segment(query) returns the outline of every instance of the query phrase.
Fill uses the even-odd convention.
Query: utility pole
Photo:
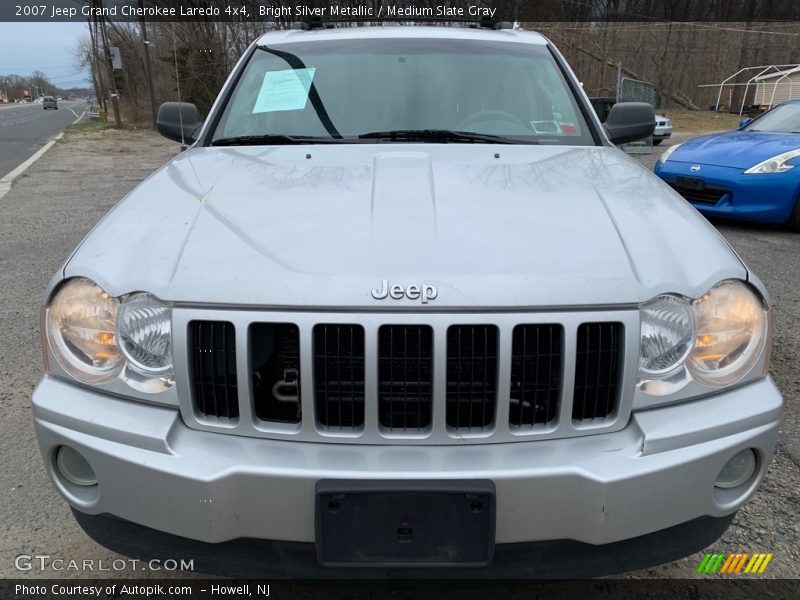
[[[111,57],[111,53],[109,45],[105,18],[101,16],[101,36],[103,44],[104,55],[108,69],[112,94],[112,105],[115,121],[115,127],[119,130],[122,126],[121,117],[119,107],[119,95],[115,79]],[[104,1],[100,0],[101,9]]]
[[[152,72],[149,48],[150,44],[147,37],[146,24],[145,19],[142,15],[141,21],[142,39],[143,37],[145,64],[145,74],[147,81],[151,108],[153,128],[156,129],[157,113],[157,109],[152,76]],[[143,0],[139,0],[139,7],[144,15]]]
[[[90,55],[90,61],[93,83],[95,90],[95,94],[97,103],[102,109],[107,111],[105,104],[103,91],[104,87],[101,70],[97,58],[98,52],[98,48],[96,26],[97,24],[95,20],[97,16],[88,19],[88,26],[92,48]]]

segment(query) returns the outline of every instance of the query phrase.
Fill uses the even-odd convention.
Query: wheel
[[[800,198],[795,203],[792,213],[789,218],[785,223],[785,227],[790,231],[800,233]]]
[[[661,144],[663,140],[664,139],[654,139],[653,141],[653,145],[656,146]]]

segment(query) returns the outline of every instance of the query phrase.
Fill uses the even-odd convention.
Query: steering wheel
[[[467,130],[467,128],[475,123],[490,121],[503,121],[517,125],[521,130],[525,130],[526,127],[522,120],[515,115],[509,112],[500,110],[485,110],[476,112],[462,120],[457,126],[457,130],[462,131]]]

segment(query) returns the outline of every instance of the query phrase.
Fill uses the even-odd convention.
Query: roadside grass
[[[115,139],[156,135],[152,130],[153,129],[141,127],[137,124],[127,123],[123,122],[123,126],[119,129],[115,128],[114,120],[110,120],[105,122],[94,120],[82,120],[80,122],[68,125],[64,130],[65,136],[58,142],[65,142],[72,138],[101,138],[106,139],[110,138]]]
[[[67,134],[84,133],[88,133],[110,129],[114,126],[113,122],[105,122],[90,120],[83,120],[79,122],[70,124],[65,127],[64,132]]]
[[[705,132],[732,130],[738,128],[739,121],[743,118],[736,114],[731,114],[722,112],[702,111],[694,111],[682,109],[656,109],[657,114],[665,116],[672,121],[674,131]]]
[[[123,127],[119,129],[115,128],[113,121],[107,122],[85,120],[67,126],[64,130],[64,136],[56,143],[63,144],[77,143],[76,147],[85,148],[84,152],[94,155],[101,155],[107,158],[118,155],[123,155],[138,152],[142,145],[157,150],[163,148],[167,148],[177,154],[179,145],[162,137],[149,127],[143,127],[130,123],[123,122]]]

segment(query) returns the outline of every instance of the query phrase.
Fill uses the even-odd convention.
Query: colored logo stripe
[[[765,570],[767,565],[771,560],[774,554],[770,553],[768,554],[754,554],[744,571],[746,573],[763,573]]]
[[[773,557],[773,553],[757,553],[753,554],[745,553],[706,553],[696,571],[697,573],[710,574],[737,574],[741,573],[752,574],[763,574],[767,566]]]
[[[738,573],[742,568],[749,555],[748,553],[735,553],[730,555],[730,559],[729,560],[720,572],[721,573]]]
[[[725,553],[714,553],[712,554],[706,553],[700,565],[697,570],[698,573],[712,574],[716,573],[722,564],[726,556]]]

